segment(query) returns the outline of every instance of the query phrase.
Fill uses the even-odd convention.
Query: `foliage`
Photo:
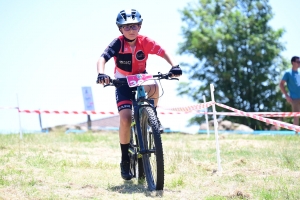
[[[278,86],[281,73],[288,64],[280,54],[285,49],[284,45],[280,40],[284,33],[284,29],[275,30],[268,24],[273,16],[272,9],[267,0],[200,0],[194,4],[190,4],[181,11],[182,19],[185,24],[182,28],[182,33],[185,39],[179,46],[179,53],[182,55],[191,55],[196,59],[196,63],[182,63],[185,73],[189,78],[189,82],[181,83],[178,89],[180,95],[188,95],[198,102],[202,102],[202,96],[210,97],[210,84],[214,84],[215,90],[214,94],[216,102],[221,103],[240,110],[248,112],[269,112],[287,110],[287,106],[284,102]],[[255,129],[265,129],[268,125],[250,118],[236,117],[224,117],[233,122],[245,124]],[[195,118],[191,121],[198,124],[204,119],[202,118]],[[224,109],[218,107],[217,111],[224,111]]]

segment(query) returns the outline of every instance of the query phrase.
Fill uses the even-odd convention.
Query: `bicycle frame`
[[[158,75],[154,75],[140,74],[128,76],[125,78],[110,80],[110,84],[103,87],[111,85],[117,87],[127,84],[130,87],[136,87],[132,91],[132,98],[133,110],[131,129],[131,139],[135,138],[132,144],[133,149],[129,148],[131,168],[132,172],[135,177],[145,176],[147,181],[148,187],[151,190],[162,190],[164,185],[164,169],[163,150],[158,120],[154,106],[154,100],[146,97],[146,93],[143,85],[152,85],[152,83],[143,84],[149,80],[158,80],[162,79],[173,80],[177,80],[179,79],[170,77],[171,73],[165,74],[158,73]],[[152,164],[155,163],[153,167],[156,168],[152,171]],[[139,167],[142,167],[144,171],[140,171]],[[136,176],[136,169],[138,169],[138,176]],[[153,156],[149,155],[153,153]]]
[[[139,152],[140,154],[144,154],[148,153],[145,149],[144,143],[142,137],[141,128],[139,118],[140,114],[139,109],[140,111],[140,107],[154,105],[154,101],[152,99],[152,102],[144,97],[146,97],[146,93],[144,87],[142,86],[138,86],[137,89],[137,97],[133,103],[134,117],[137,133],[137,135],[139,143],[139,148],[140,146]]]

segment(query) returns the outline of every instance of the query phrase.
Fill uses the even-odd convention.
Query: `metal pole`
[[[87,124],[88,130],[91,130],[91,119],[90,115],[87,115]]]
[[[20,139],[24,138],[23,137],[22,129],[21,122],[20,112],[19,105],[18,94],[16,94],[17,102],[18,115],[19,121],[19,129]]]
[[[207,111],[208,113],[207,108],[206,106],[205,111],[205,115],[206,123],[207,133],[207,137],[209,137],[210,136],[209,129],[208,116]],[[206,99],[204,94],[203,96],[203,100],[206,105]]]
[[[42,124],[41,113],[40,111],[38,115],[39,116],[39,120],[41,132],[43,132]]]
[[[214,124],[215,133],[216,147],[217,157],[218,171],[221,172],[222,172],[221,163],[220,153],[218,137],[218,124],[216,116],[216,111],[215,104],[212,105],[213,110]],[[214,95],[214,88],[213,84],[210,84],[211,94],[212,102],[215,102]]]

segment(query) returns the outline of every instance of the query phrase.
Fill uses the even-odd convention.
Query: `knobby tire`
[[[144,170],[149,190],[153,191],[154,190],[163,190],[164,184],[164,167],[163,150],[161,137],[159,129],[159,125],[157,117],[152,107],[146,106],[148,107],[140,107],[140,121],[142,136],[143,141],[146,149],[149,153],[143,154],[143,159]]]

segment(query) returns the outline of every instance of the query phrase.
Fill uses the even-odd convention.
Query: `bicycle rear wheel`
[[[152,107],[141,107],[140,110],[140,122],[141,126],[142,138],[144,143],[145,149],[147,153],[143,154],[143,160],[144,170],[149,190],[163,190],[164,184],[164,167],[163,150],[161,136],[159,130],[159,126],[157,117]]]

